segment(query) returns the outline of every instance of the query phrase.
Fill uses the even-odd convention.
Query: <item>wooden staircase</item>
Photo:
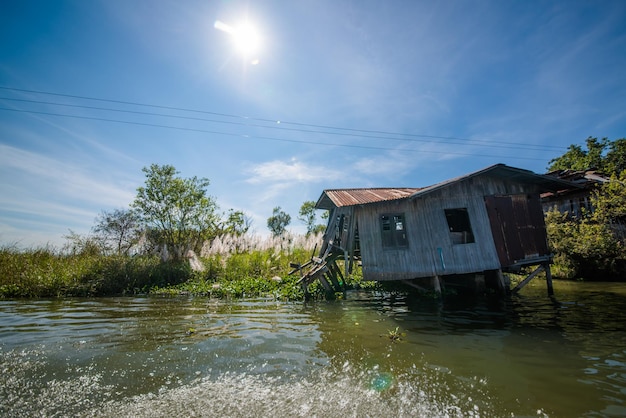
[[[301,273],[298,282],[302,287],[305,293],[308,294],[308,286],[316,280],[318,280],[328,294],[345,291],[345,280],[340,267],[337,264],[337,259],[345,257],[343,251],[333,251],[333,246],[331,241],[322,255],[318,257],[312,256],[310,260],[302,265],[295,263],[290,264],[293,269],[289,274]]]

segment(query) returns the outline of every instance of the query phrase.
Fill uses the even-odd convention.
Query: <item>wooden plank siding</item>
[[[491,226],[485,205],[484,196],[496,194],[507,195],[534,192],[536,187],[507,181],[496,177],[482,176],[467,179],[448,185],[444,188],[413,198],[354,207],[359,229],[363,273],[365,280],[407,280],[416,278],[448,275],[499,269],[501,266],[491,230]],[[407,248],[383,248],[379,216],[384,213],[404,213],[408,243]],[[466,208],[474,237],[474,242],[465,244],[453,244],[444,210]]]

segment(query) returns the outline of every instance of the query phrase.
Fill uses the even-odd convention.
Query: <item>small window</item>
[[[466,244],[475,242],[468,214],[467,208],[459,208],[455,209],[445,209],[445,214],[450,234],[451,240],[453,244]]]
[[[406,228],[404,214],[382,214],[380,218],[382,242],[384,248],[401,248],[409,246],[406,234]]]

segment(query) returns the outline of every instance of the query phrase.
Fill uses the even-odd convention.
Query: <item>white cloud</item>
[[[380,177],[395,179],[399,179],[406,175],[411,171],[424,162],[442,158],[440,154],[442,150],[438,147],[434,145],[423,145],[419,148],[426,150],[421,152],[413,150],[406,150],[399,149],[375,156],[362,158],[353,163],[350,167],[351,172],[360,174],[367,177],[373,175]],[[427,149],[435,149],[435,155]]]
[[[251,184],[268,183],[274,183],[273,187],[285,188],[298,183],[311,183],[334,180],[342,176],[339,171],[321,166],[313,166],[300,162],[297,159],[293,158],[288,162],[276,160],[258,164],[249,170],[250,178],[246,181]]]

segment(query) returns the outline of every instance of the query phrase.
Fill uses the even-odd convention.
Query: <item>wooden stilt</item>
[[[331,286],[330,285],[326,279],[324,275],[320,275],[318,279],[324,288],[327,292],[331,292],[332,290]]]
[[[335,268],[337,277],[342,288],[345,286],[345,279],[343,274],[341,270],[335,261]]]
[[[553,297],[554,293],[551,272],[550,264],[546,263],[544,267],[544,268],[546,272],[546,279],[548,295]]]
[[[440,278],[439,276],[434,276],[432,281],[433,285],[433,291],[439,295],[443,294],[442,293],[442,288]]]
[[[339,290],[339,282],[337,278],[337,267],[334,262],[330,262],[332,263],[328,264],[329,270],[326,276],[330,281],[332,284],[335,291]]]
[[[510,292],[510,278],[503,273],[501,269],[498,269],[496,272],[498,280],[501,285],[504,292]]]

